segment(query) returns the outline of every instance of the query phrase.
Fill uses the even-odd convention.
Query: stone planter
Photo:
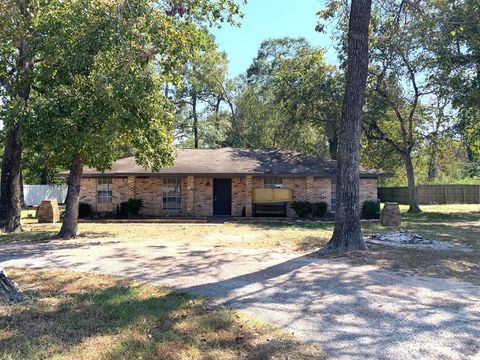
[[[381,224],[385,226],[400,227],[401,223],[401,218],[399,204],[394,202],[386,202],[382,210],[381,215]]]
[[[37,212],[38,216],[38,223],[55,223],[60,221],[60,211],[56,200],[44,200],[40,205]]]

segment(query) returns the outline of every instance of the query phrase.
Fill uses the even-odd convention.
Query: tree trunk
[[[333,235],[327,246],[328,249],[345,251],[352,250],[363,250],[367,249],[362,237],[360,225],[359,182],[360,143],[362,110],[364,100],[368,69],[369,56],[368,49],[368,33],[371,9],[371,0],[352,0],[350,12],[348,40],[346,86],[343,100],[342,113],[342,119],[340,129],[337,159],[337,207],[335,217],[335,225]]]
[[[338,136],[334,136],[328,139],[329,146],[329,150],[330,158],[333,160],[337,160],[338,144]]]
[[[0,232],[16,232],[21,230],[21,210],[23,190],[20,189],[21,183],[21,157],[22,153],[21,132],[21,127],[25,117],[27,117],[29,112],[29,99],[31,88],[31,73],[34,66],[34,62],[27,39],[31,34],[32,27],[31,20],[32,15],[29,2],[19,2],[18,8],[22,17],[20,24],[18,54],[12,73],[12,90],[7,94],[12,105],[20,101],[14,107],[18,106],[18,112],[14,123],[6,125],[7,133],[5,141],[3,158],[2,162],[0,186]]]
[[[437,178],[438,174],[437,168],[436,153],[437,149],[435,148],[431,150],[429,158],[428,170],[427,179],[428,182],[432,182],[433,180]]]
[[[83,162],[78,154],[75,154],[72,158],[70,168],[70,172],[67,183],[68,185],[68,190],[66,200],[66,206],[61,229],[56,238],[67,239],[73,238],[77,236],[78,221],[79,202],[81,179],[83,171]]]
[[[471,145],[469,141],[465,142],[465,147],[467,155],[467,158],[469,162],[474,162],[475,160],[475,155]]]
[[[408,185],[409,201],[410,204],[408,212],[411,213],[420,213],[421,211],[418,201],[414,173],[414,169],[410,153],[408,153],[403,155],[403,157],[405,164],[407,176]]]
[[[48,170],[45,168],[44,167],[41,171],[40,176],[40,185],[47,185],[48,183]]]
[[[1,177],[0,194],[0,231],[9,233],[13,232],[17,232],[21,230],[21,200],[20,181],[21,159],[22,146],[21,141],[21,125],[18,123],[8,128],[6,137],[3,156]]]
[[[20,169],[20,185],[19,183],[20,195],[21,207],[22,209],[26,208],[26,205],[24,195],[24,183],[23,178],[22,169]]]
[[[217,96],[217,100],[215,106],[215,126],[216,130],[218,130],[220,126],[219,121],[219,116],[220,106],[222,101],[222,97],[221,96]]]
[[[198,123],[197,104],[197,99],[195,94],[192,99],[192,104],[193,122],[194,142],[194,148],[197,149],[199,148],[198,129]]]
[[[8,278],[3,268],[0,268],[0,300],[8,302],[17,302],[25,300],[26,296],[22,294],[19,290],[17,286],[12,280]]]
[[[235,109],[234,103],[231,99],[227,99],[226,101],[230,109],[231,116],[231,120],[233,125],[235,134],[234,137],[234,145],[237,146],[244,146],[243,141],[243,135],[242,135],[238,125],[237,116]]]

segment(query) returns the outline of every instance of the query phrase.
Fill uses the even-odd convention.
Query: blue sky
[[[219,49],[227,53],[230,63],[230,75],[235,76],[245,71],[252,62],[262,41],[269,38],[286,37],[304,37],[313,45],[324,47],[327,51],[327,62],[334,63],[336,59],[332,41],[328,35],[316,33],[314,29],[317,22],[316,14],[322,7],[323,0],[248,0],[247,5],[242,6],[244,17],[239,28],[225,25],[220,29],[212,29],[213,33],[216,37]]]

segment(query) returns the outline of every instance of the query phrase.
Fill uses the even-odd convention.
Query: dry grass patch
[[[452,205],[427,205],[421,206],[423,213],[419,214],[408,214],[406,206],[401,206],[402,214],[402,228],[410,230],[427,238],[440,241],[445,241],[465,246],[471,247],[472,251],[435,250],[431,249],[425,250],[417,249],[399,248],[369,244],[369,252],[355,252],[348,254],[330,254],[322,252],[317,253],[319,257],[344,256],[349,258],[354,265],[373,264],[387,270],[408,272],[428,276],[444,278],[455,278],[470,282],[480,286],[480,205],[454,204]],[[364,232],[369,234],[375,232],[392,230],[376,225],[370,224],[363,227]]]
[[[330,238],[333,227],[332,223],[314,223],[310,222],[292,223],[275,222],[255,223],[196,224],[123,223],[110,223],[93,222],[79,224],[79,236],[76,241],[118,241],[134,243],[143,242],[154,242],[167,245],[175,245],[244,248],[270,248],[283,249],[291,251],[308,251],[323,245]],[[38,224],[35,219],[23,219],[24,232],[20,234],[0,235],[0,241],[40,241],[51,240],[60,228],[60,224]]]
[[[24,288],[31,298],[24,303],[0,306],[0,359],[192,359],[323,359],[324,355],[319,349],[301,344],[291,336],[222,308],[209,308],[206,299],[139,282],[122,280],[108,276],[56,270],[29,270],[13,269],[8,274]]]
[[[88,223],[80,224],[81,235],[75,242],[107,242],[130,243],[145,242],[166,245],[178,245],[239,248],[260,248],[311,253],[324,246],[331,236],[333,229],[333,223],[307,222],[270,222],[243,224],[116,224]],[[480,285],[480,205],[451,204],[449,205],[425,205],[421,207],[424,212],[420,214],[407,214],[408,206],[401,206],[402,214],[402,228],[410,230],[428,238],[472,247],[472,252],[408,249],[396,248],[370,244],[370,251],[366,253],[356,253],[345,255],[352,260],[352,264],[374,264],[384,269],[399,271],[407,271],[429,276],[459,278]],[[59,230],[59,224],[37,224],[33,219],[24,219],[24,227],[26,231],[20,234],[0,235],[0,241],[48,241]],[[381,226],[378,222],[361,223],[364,234],[369,234],[392,230]],[[319,253],[321,257],[345,256]]]

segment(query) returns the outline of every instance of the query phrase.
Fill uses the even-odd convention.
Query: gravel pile
[[[430,245],[434,243],[433,240],[427,239],[424,237],[414,233],[407,231],[399,230],[401,231],[394,231],[386,233],[375,234],[370,236],[370,240],[375,240],[387,242],[393,242],[399,244],[415,244]]]
[[[471,248],[443,241],[439,241],[428,239],[422,236],[406,230],[401,230],[397,231],[394,231],[367,236],[363,237],[366,242],[390,246],[403,247],[410,247],[430,249],[451,250],[456,250],[469,251]]]

